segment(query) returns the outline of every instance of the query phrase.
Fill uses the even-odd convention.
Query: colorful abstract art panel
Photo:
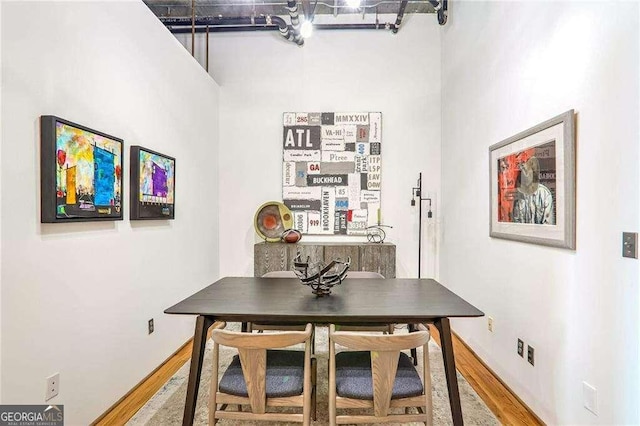
[[[131,153],[131,220],[156,219],[175,219],[175,159],[170,157],[139,146],[131,146]]]
[[[121,220],[123,189],[122,182],[123,144],[122,140],[54,116],[41,116],[41,202],[41,219],[43,223],[73,221],[110,220]]]
[[[381,137],[382,113],[375,112],[336,113],[332,112],[304,113],[286,112],[283,117],[283,202],[292,211],[294,218],[294,227],[304,234],[337,235],[366,235],[366,227],[379,224],[381,200]]]

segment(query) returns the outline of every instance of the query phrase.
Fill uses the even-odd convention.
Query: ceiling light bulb
[[[313,24],[309,21],[304,21],[301,25],[300,29],[300,33],[303,38],[308,38],[312,35],[313,29]]]
[[[350,8],[359,8],[360,6],[361,0],[346,0],[347,4]]]

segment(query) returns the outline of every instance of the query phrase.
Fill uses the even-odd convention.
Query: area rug
[[[169,380],[127,424],[133,426],[164,426],[181,424],[185,401],[189,364],[188,362]],[[439,346],[432,341],[429,345],[429,355],[432,379],[432,389],[434,409],[434,425],[451,425],[452,423],[442,357]],[[327,380],[328,356],[327,327],[318,327],[316,333],[316,357],[318,358],[317,419],[312,425],[328,425],[328,399]],[[457,374],[464,420],[467,425],[499,425],[500,423],[462,376]],[[212,343],[210,339],[207,343],[200,387],[197,403],[194,425],[201,426],[208,425],[208,410],[207,405],[209,394],[210,375],[212,359]],[[236,352],[232,349],[220,347],[220,376]],[[269,424],[255,422],[243,421],[221,420],[218,425],[238,425]],[[238,329],[238,324],[228,324],[227,329]],[[422,371],[422,358],[420,354],[418,371]]]

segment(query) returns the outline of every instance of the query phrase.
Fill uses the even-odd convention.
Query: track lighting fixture
[[[313,31],[313,26],[312,22],[308,21],[304,21],[301,25],[300,30],[300,34],[304,39],[308,38],[312,35]]]

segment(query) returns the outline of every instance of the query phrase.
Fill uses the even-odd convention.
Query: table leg
[[[197,317],[194,336],[193,346],[190,369],[183,420],[183,426],[190,426],[193,424],[199,387],[207,334],[208,330],[214,321],[209,317],[201,315]]]
[[[410,351],[414,366],[417,366],[418,364],[417,352],[417,348],[412,348]],[[417,330],[415,324],[407,324],[408,331],[409,333],[413,332]]]
[[[463,425],[463,420],[458,386],[452,340],[450,326],[448,318],[441,318],[433,322],[439,332],[444,363],[445,375],[446,377],[452,416],[454,426]]]

